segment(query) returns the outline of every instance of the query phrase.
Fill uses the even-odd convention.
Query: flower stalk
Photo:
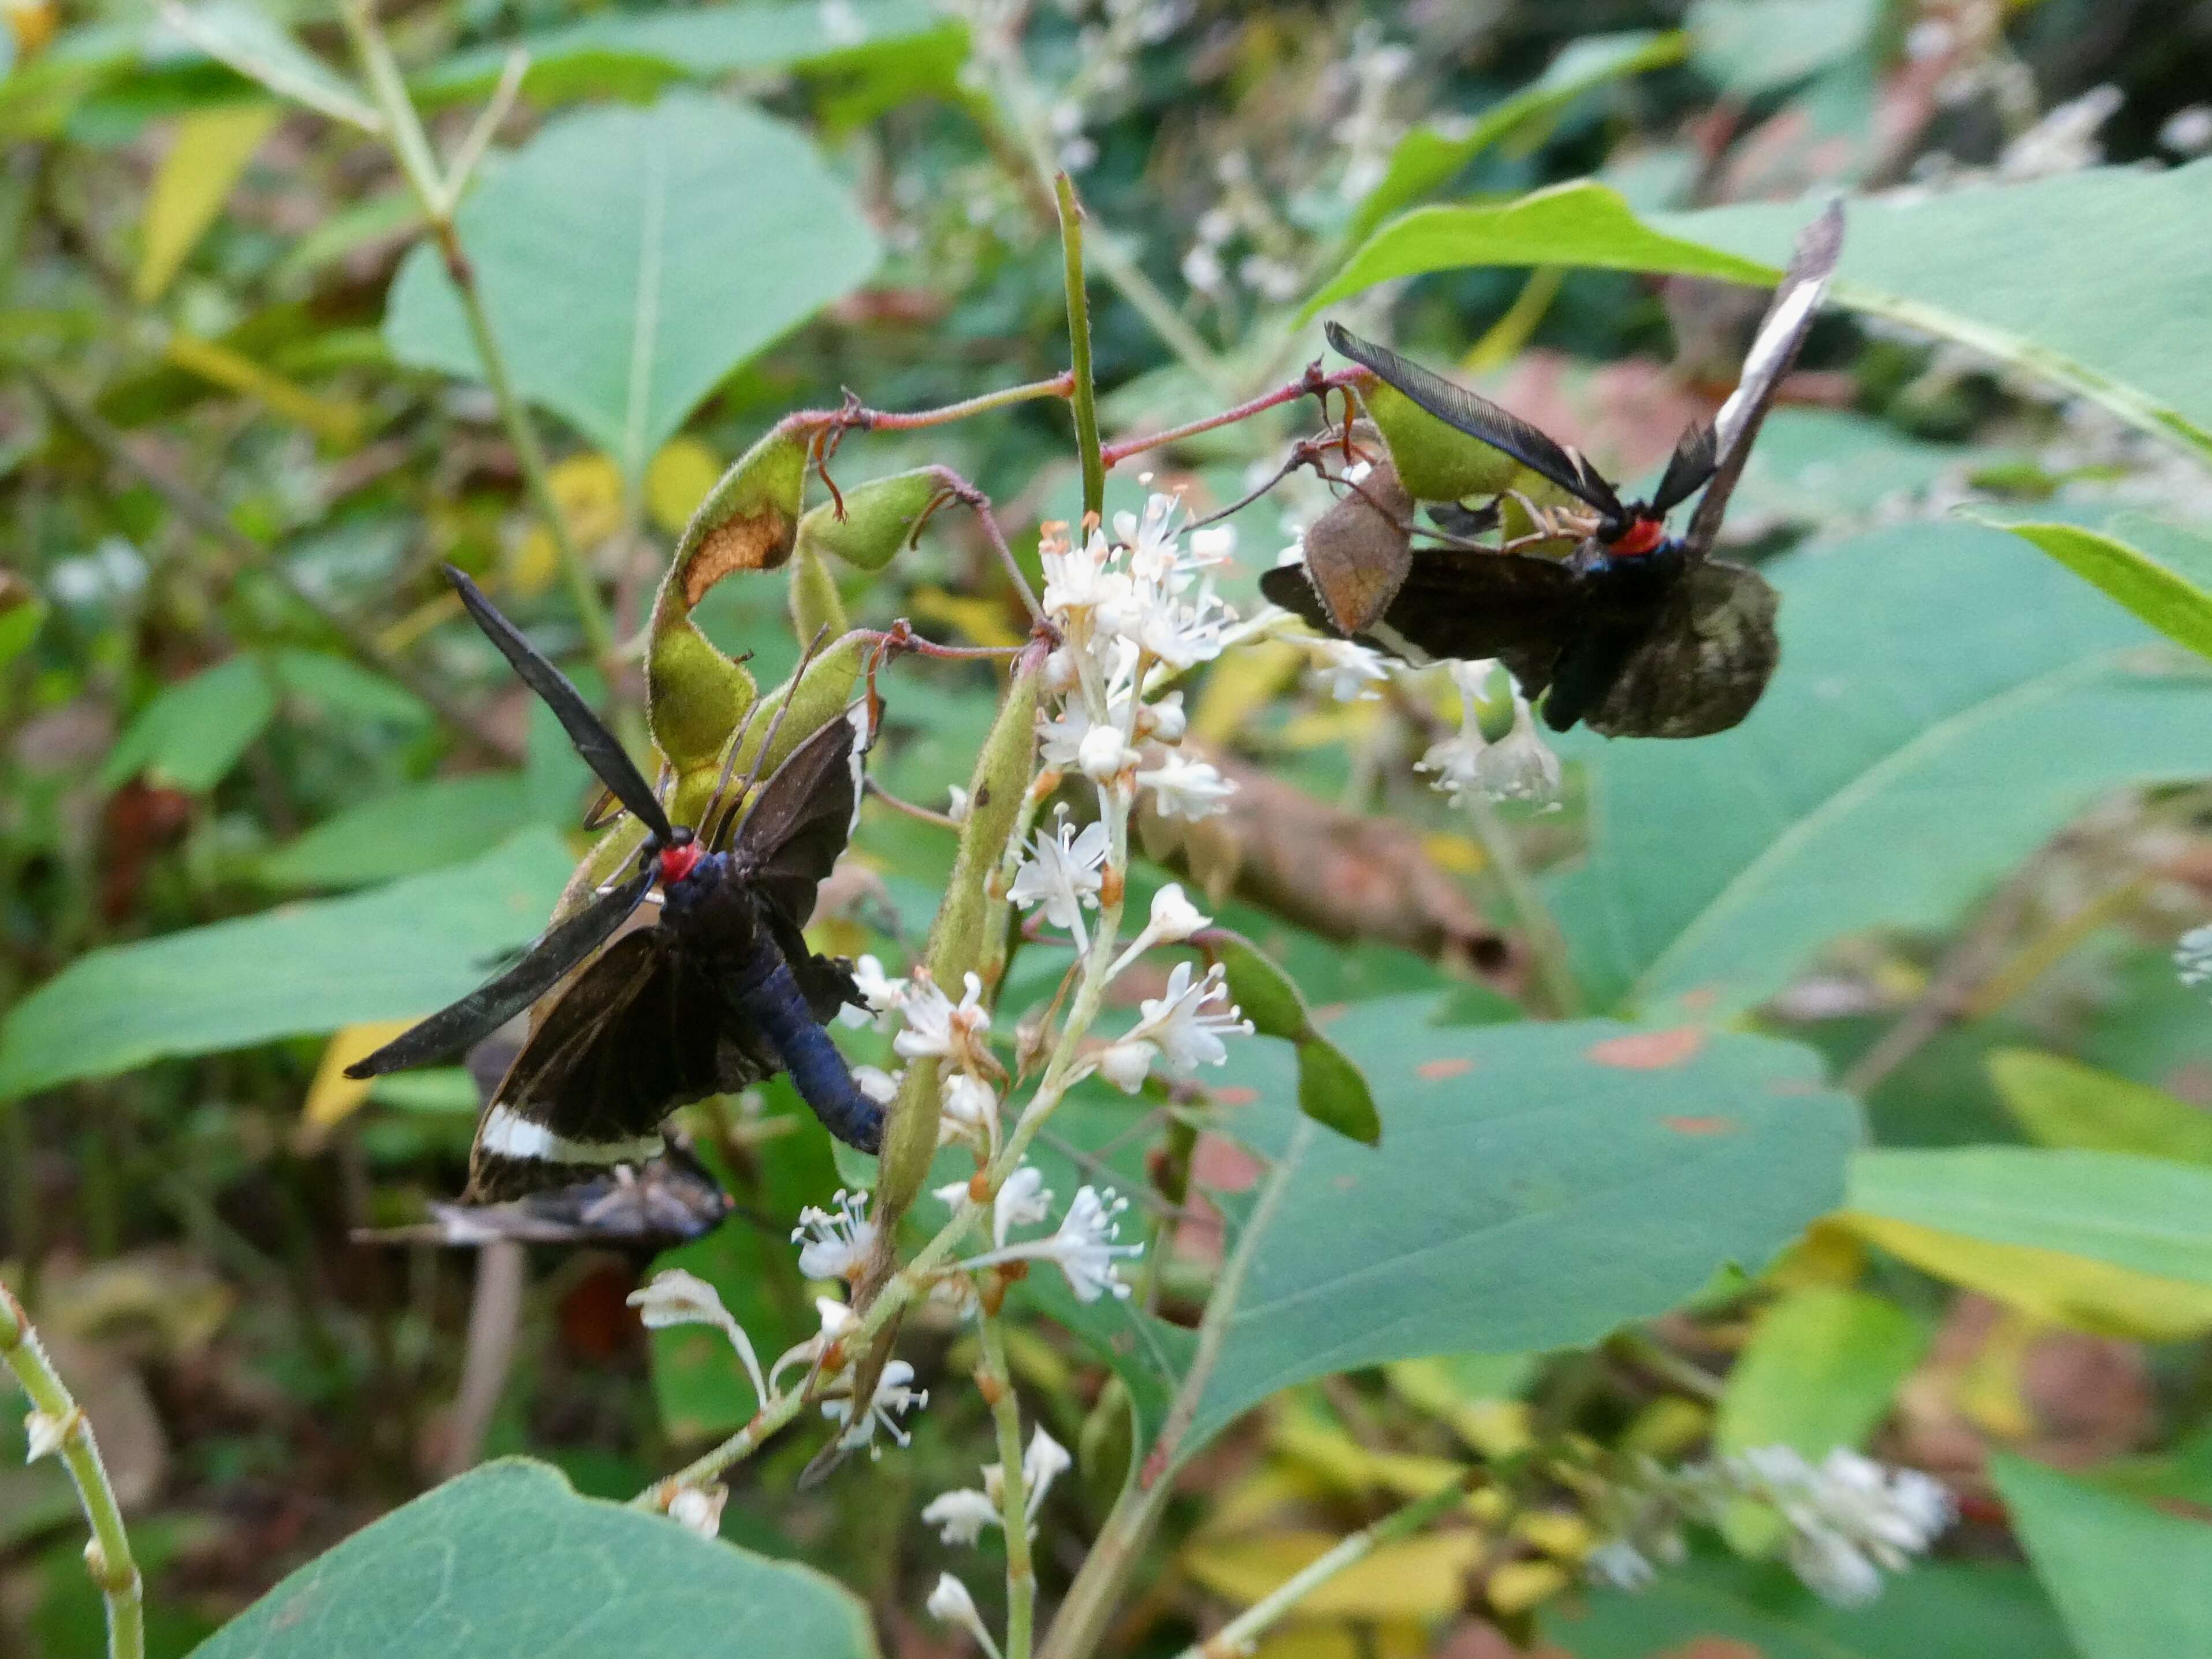
[[[1103,514],[1104,471],[1097,411],[1084,258],[1082,211],[1067,173],[1057,172],[1054,182],[1059,213],[1069,324],[1073,409],[1078,447],[1082,465],[1084,512],[1087,516]]]
[[[1001,1513],[1006,1553],[1007,1618],[1005,1659],[1030,1659],[1032,1645],[1036,1586],[1028,1515],[1029,1504],[1018,1405],[1007,1358],[1002,1317],[991,1313],[987,1306],[981,1322],[982,1367],[979,1380],[993,1415],[1000,1455]]]
[[[5,1285],[0,1285],[0,1360],[13,1372],[32,1401],[32,1456],[58,1450],[74,1480],[92,1535],[85,1551],[86,1565],[106,1606],[109,1659],[142,1659],[144,1648],[143,1587],[116,1496],[103,1464],[91,1425],[53,1367],[21,1305]]]

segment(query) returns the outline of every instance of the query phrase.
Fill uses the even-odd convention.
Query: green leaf
[[[2212,1653],[2212,1526],[2162,1511],[2014,1455],[1998,1453],[1991,1455],[1989,1469],[2033,1565],[2057,1604],[2085,1659],[2148,1659],[2149,1656]]]
[[[273,92],[373,133],[382,130],[381,118],[355,86],[298,44],[266,7],[249,0],[213,0],[213,3],[170,9],[162,15],[161,31],[175,30],[201,51]]]
[[[556,1469],[521,1459],[505,1459],[449,1482],[376,1522],[291,1575],[198,1650],[196,1659],[366,1659],[381,1654],[466,1654],[470,1659],[689,1659],[731,1648],[734,1632],[744,1651],[818,1659],[872,1659],[878,1651],[864,1607],[828,1577],[797,1564],[769,1561],[729,1545],[701,1538],[669,1519],[576,1494]]]
[[[594,108],[553,120],[476,189],[459,213],[459,231],[518,389],[568,421],[637,481],[653,455],[730,370],[866,278],[878,259],[878,243],[841,185],[799,131],[744,105],[681,91],[646,109]],[[434,248],[426,242],[411,252],[393,286],[384,331],[393,356],[412,365],[482,378],[463,308]]]
[[[2004,527],[2022,537],[2175,641],[2200,654],[2212,658],[2212,596],[2185,574],[2130,544],[2083,527],[2060,523],[2009,522]],[[2201,545],[2201,559],[2212,562],[2212,542],[2191,537]]]
[[[1579,1659],[2077,1659],[2055,1613],[2030,1574],[2012,1565],[1981,1561],[1918,1563],[1887,1579],[1881,1597],[1863,1607],[1843,1610],[1822,1601],[1778,1563],[1745,1560],[1703,1551],[1684,1567],[1662,1569],[1656,1581],[1641,1592],[1593,1591],[1582,1607],[1547,1607],[1543,1618],[1544,1635]]]
[[[854,78],[891,76],[896,84],[951,86],[967,52],[966,27],[924,0],[848,0],[834,13],[814,0],[792,3],[733,4],[671,11],[602,13],[572,24],[526,35],[517,44],[531,56],[523,91],[536,101],[562,100],[601,92],[647,95],[672,79],[720,80],[731,76],[799,71]],[[497,82],[511,46],[474,48],[450,58],[410,82],[410,88],[425,105],[480,96]]]
[[[2167,170],[2097,168],[2024,182],[1987,185],[1911,200],[1854,201],[1832,302],[1954,341],[2100,404],[2125,421],[2200,454],[2212,453],[2212,386],[2197,367],[2212,357],[2212,309],[2202,305],[2199,248],[2212,233],[2212,160]],[[1442,270],[1492,264],[1579,264],[1771,283],[1808,209],[1801,204],[1747,204],[1638,218],[1611,189],[1587,181],[1556,187],[1501,206],[1420,208],[1379,228],[1307,307],[1308,314],[1377,283]]]
[[[1300,1067],[1297,1097],[1302,1113],[1313,1120],[1364,1145],[1375,1146],[1381,1139],[1382,1126],[1370,1089],[1359,1067],[1316,1029],[1301,992],[1285,971],[1243,935],[1219,927],[1209,937],[1208,948],[1223,965],[1230,994],[1259,1035],[1292,1042]]]
[[[2014,1048],[1992,1053],[1987,1063],[1990,1076],[2007,1106],[2032,1138],[2043,1146],[2142,1154],[2194,1164],[2212,1165],[2212,1114],[2161,1091],[2059,1056]]]
[[[406,1018],[429,1012],[481,983],[495,957],[536,938],[574,864],[559,837],[533,828],[471,864],[348,897],[289,905],[259,915],[87,953],[15,1006],[0,1025],[0,1101],[79,1079],[112,1075],[161,1057],[210,1053],[372,1021]]]
[[[49,611],[45,601],[24,585],[0,577],[0,667],[3,667],[27,649],[36,637]]]
[[[1685,32],[1632,31],[1579,37],[1562,48],[1535,82],[1484,110],[1464,132],[1450,136],[1431,125],[1417,126],[1405,134],[1392,152],[1384,177],[1359,204],[1345,234],[1350,241],[1363,238],[1390,215],[1447,185],[1474,157],[1521,127],[1550,121],[1585,93],[1613,80],[1680,62],[1690,46]]]
[[[1692,60],[1723,93],[1746,100],[1789,85],[1868,46],[1881,17],[1881,0],[1695,0],[1684,21],[1695,41]]]
[[[253,104],[212,108],[185,116],[156,171],[143,217],[140,257],[132,287],[133,298],[143,306],[160,299],[198,241],[217,218],[252,155],[283,113],[276,105]]]
[[[1767,1310],[1729,1377],[1715,1423],[1715,1443],[1725,1452],[1778,1443],[1790,1445],[1816,1462],[1834,1448],[1857,1446],[1886,1414],[1896,1389],[1917,1364],[1926,1345],[1923,1332],[1909,1316],[1884,1298],[1832,1286],[1814,1286],[1790,1293]]]
[[[112,789],[143,772],[155,784],[198,794],[207,792],[224,777],[275,715],[276,702],[267,666],[253,657],[239,655],[161,691],[135,718],[103,763],[99,781],[102,789]]]
[[[1296,1044],[1298,1069],[1297,1102],[1302,1115],[1356,1142],[1370,1146],[1379,1145],[1382,1133],[1381,1118],[1365,1078],[1357,1065],[1321,1035],[1316,1034]]]
[[[277,681],[287,694],[347,720],[372,720],[418,726],[431,724],[433,712],[415,693],[387,677],[334,654],[297,648],[284,648],[275,653],[270,662]]]
[[[1219,1364],[1168,1461],[1181,1464],[1247,1407],[1291,1384],[1347,1369],[1443,1352],[1543,1351],[1590,1342],[1627,1321],[1652,1316],[1692,1297],[1726,1263],[1757,1268],[1838,1199],[1844,1156],[1859,1131],[1854,1103],[1820,1087],[1819,1061],[1808,1049],[1767,1038],[1688,1030],[1654,1033],[1603,1021],[1462,1027],[1430,1025],[1433,996],[1399,996],[1355,1004],[1329,1024],[1330,1037],[1370,1079],[1385,1115],[1380,1149],[1319,1133],[1295,1112],[1297,1058],[1277,1043],[1233,1043],[1226,1080],[1258,1098],[1237,1112],[1235,1132],[1266,1157],[1289,1160],[1288,1185],[1271,1212],[1254,1218],[1251,1193],[1217,1195],[1231,1213],[1233,1239],[1255,1224],[1264,1228],[1228,1324]],[[1039,1298],[1092,1343],[1129,1382],[1148,1441],[1185,1362],[1190,1334],[1109,1299],[1083,1308],[1048,1285]],[[1098,1146],[1127,1128],[1127,1108],[1077,1100],[1064,1109],[1072,1139]],[[1097,1176],[1048,1152],[1039,1158],[1062,1191]]]
[[[1944,927],[2009,867],[2103,794],[2125,786],[2212,773],[2212,684],[2186,659],[2141,650],[2154,636],[2010,536],[1975,526],[1922,523],[1804,550],[1762,567],[1781,592],[1782,663],[1764,700],[1740,727],[1684,744],[1573,738],[1563,748],[1587,765],[1592,843],[1587,864],[1555,885],[1553,896],[1592,1003],[1692,1010],[1720,1018],[1768,998],[1838,936],[1878,928]]]
[[[334,816],[259,860],[253,867],[253,878],[269,886],[292,888],[348,888],[411,875],[476,857],[532,818],[524,781],[518,775],[487,775],[426,781],[392,790]]]

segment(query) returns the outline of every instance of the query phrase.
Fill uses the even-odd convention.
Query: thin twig
[[[131,441],[75,395],[64,389],[35,364],[21,366],[33,387],[58,414],[102,453],[134,473],[166,501],[176,514],[216,544],[234,563],[270,578],[331,629],[356,659],[405,687],[468,742],[489,756],[507,763],[520,759],[520,750],[471,717],[431,678],[378,643],[328,602],[302,584],[283,559],[240,529],[220,507]]]
[[[1103,514],[1104,468],[1097,421],[1084,258],[1082,213],[1069,176],[1063,171],[1054,175],[1059,211],[1069,329],[1073,409],[1077,441],[1082,466],[1084,512],[1087,517]]]
[[[1102,454],[1103,465],[1109,469],[1130,457],[1249,418],[1267,410],[1308,395],[1325,398],[1328,393],[1372,379],[1368,370],[1358,368],[1325,374],[1316,360],[1298,379],[1218,413],[1158,432],[1136,435],[1104,447]]]
[[[1014,1394],[1002,1320],[986,1311],[980,1322],[983,1359],[978,1379],[993,1415],[1000,1453],[1002,1514],[1006,1551],[1007,1621],[1004,1659],[1030,1659],[1033,1634],[1036,1583],[1028,1523],[1028,1502],[1018,1403]]]
[[[101,1461],[91,1425],[54,1369],[21,1305],[5,1285],[0,1285],[0,1359],[15,1374],[31,1400],[36,1420],[58,1437],[58,1449],[73,1479],[92,1534],[84,1554],[88,1570],[106,1605],[110,1659],[142,1659],[144,1644],[142,1580],[131,1550],[118,1503]]]
[[[510,1371],[523,1301],[526,1252],[523,1243],[512,1240],[493,1240],[479,1248],[462,1373],[441,1461],[443,1474],[450,1479],[475,1465]]]

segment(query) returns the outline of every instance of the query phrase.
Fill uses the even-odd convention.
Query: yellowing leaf
[[[2052,1054],[2017,1048],[1996,1051],[1988,1058],[1988,1072],[2007,1107],[2034,1140],[2045,1146],[2139,1153],[2192,1164],[2212,1164],[2212,1115],[2153,1087]]]
[[[2061,1252],[1990,1242],[1887,1218],[1844,1211],[1834,1221],[1937,1278],[1975,1290],[2030,1315],[2094,1333],[2139,1340],[2174,1340],[2212,1331],[2212,1287],[2160,1277]]]
[[[156,172],[145,210],[140,259],[133,283],[134,299],[149,305],[160,297],[222,210],[249,160],[281,116],[278,106],[267,103],[211,108],[185,117],[179,124],[176,137]]]
[[[164,353],[171,362],[211,382],[258,399],[272,411],[340,446],[350,445],[359,436],[362,412],[354,404],[320,398],[244,355],[222,345],[178,331],[170,337]]]
[[[1814,1285],[1782,1297],[1765,1310],[1726,1384],[1716,1425],[1716,1443],[1730,1453],[1775,1443],[1787,1444],[1815,1462],[1837,1447],[1856,1446],[1885,1414],[1898,1388],[1919,1361],[1926,1346],[1925,1335],[1910,1316],[1884,1298],[1832,1285]]]
[[[1291,684],[1307,660],[1307,653],[1289,642],[1263,640],[1218,659],[1205,679],[1188,721],[1190,732],[1206,743],[1217,745],[1229,743],[1246,729],[1249,721]]]
[[[412,1018],[348,1025],[336,1031],[326,1046],[305,1098],[299,1140],[301,1151],[310,1152],[321,1146],[334,1127],[360,1107],[372,1088],[372,1080],[346,1078],[343,1069],[392,1040],[416,1023]]]
[[[1460,1479],[1466,1474],[1462,1466],[1446,1459],[1409,1454],[1380,1452],[1361,1446],[1340,1429],[1312,1415],[1288,1411],[1278,1414],[1270,1429],[1270,1443],[1285,1457],[1346,1489],[1358,1492],[1380,1488],[1408,1498],[1423,1498]]]
[[[1516,1535],[1525,1540],[1547,1555],[1571,1563],[1579,1562],[1595,1547],[1595,1540],[1590,1523],[1582,1516],[1564,1510],[1539,1509],[1523,1512],[1511,1528]]]
[[[686,435],[673,439],[657,453],[647,468],[644,485],[644,502],[654,524],[669,535],[679,535],[720,477],[725,467],[714,451],[701,440]]]
[[[621,522],[623,483],[614,460],[602,453],[586,453],[569,457],[550,469],[548,480],[573,543],[581,549],[595,545],[614,533]],[[512,557],[507,573],[508,589],[521,598],[533,595],[548,588],[559,574],[558,554],[550,532],[543,524],[533,524]]]
[[[1253,1651],[1252,1659],[1422,1659],[1431,1652],[1429,1630],[1419,1620],[1391,1620],[1382,1621],[1297,1623],[1279,1626],[1263,1638]]]
[[[1008,622],[1004,607],[995,600],[955,595],[933,584],[916,588],[908,599],[908,608],[916,618],[950,626],[974,644],[987,646],[1013,646],[1021,644],[1024,635]]]
[[[1297,1603],[1300,1617],[1435,1620],[1450,1615],[1462,1605],[1464,1577],[1485,1554],[1486,1540],[1480,1533],[1468,1530],[1433,1533],[1387,1545],[1325,1582]],[[1341,1541],[1328,1533],[1288,1530],[1255,1537],[1201,1540],[1185,1547],[1181,1562],[1191,1578],[1241,1607],[1255,1602]]]
[[[1487,857],[1478,842],[1469,836],[1446,831],[1431,831],[1421,836],[1421,846],[1433,864],[1449,872],[1461,875],[1478,875],[1487,865]]]
[[[1571,1580],[1567,1570],[1550,1561],[1522,1560],[1505,1563],[1492,1572],[1487,1587],[1487,1598],[1492,1607],[1499,1613],[1509,1615],[1524,1612],[1567,1589]]]

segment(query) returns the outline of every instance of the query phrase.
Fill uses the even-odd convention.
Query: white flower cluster
[[[995,1084],[1004,1073],[987,1042],[993,1018],[983,1005],[981,979],[972,971],[964,976],[961,1000],[955,1004],[921,968],[907,977],[891,977],[874,955],[863,955],[853,977],[868,1006],[842,1009],[839,1017],[848,1024],[874,1024],[879,1030],[901,1024],[892,1047],[901,1060],[937,1056],[945,1062],[940,1073],[939,1145],[961,1139],[988,1158],[997,1151],[1000,1133],[1000,1097]],[[904,1075],[861,1065],[853,1068],[856,1083],[872,1097],[886,1103],[895,1097]],[[820,1212],[802,1212],[802,1228]],[[845,1276],[810,1273],[809,1277]]]
[[[1556,806],[1561,785],[1560,761],[1536,733],[1530,705],[1516,687],[1512,687],[1513,724],[1508,734],[1493,743],[1484,738],[1480,718],[1486,688],[1497,665],[1486,660],[1446,665],[1461,706],[1458,732],[1429,748],[1416,769],[1432,775],[1434,785],[1457,806],[1475,793],[1497,799],[1516,799]]]
[[[2176,943],[2173,954],[2179,980],[2185,985],[2195,987],[2212,981],[2212,924],[2193,928],[2184,933]]]
[[[957,1487],[932,1500],[921,1512],[924,1523],[939,1528],[941,1541],[949,1546],[974,1546],[988,1527],[1004,1525],[1004,1468],[996,1462],[982,1468],[981,1489]],[[1073,1456],[1040,1425],[1035,1429],[1022,1459],[1024,1517],[1031,1534],[1047,1492],[1058,1476],[1073,1466]]]
[[[1087,1304],[1108,1295],[1127,1300],[1132,1289],[1119,1275],[1117,1261],[1143,1255],[1143,1244],[1118,1243],[1120,1218],[1129,1205],[1110,1188],[1103,1192],[1087,1184],[1079,1188],[1058,1228],[1047,1237],[1009,1243],[1013,1228],[1040,1224],[1047,1218],[1053,1194],[1043,1188],[1042,1172],[1024,1162],[1008,1175],[994,1201],[992,1250],[957,1264],[962,1273],[1013,1261],[1040,1261],[1059,1267],[1078,1299]],[[936,1188],[935,1196],[956,1210],[973,1201],[967,1182]]]
[[[1656,1576],[1655,1564],[1679,1562],[1684,1553],[1680,1526],[1687,1519],[1719,1526],[1731,1509],[1748,1499],[1771,1509],[1787,1529],[1784,1556],[1800,1580],[1824,1599],[1841,1607],[1860,1606],[1880,1594],[1882,1571],[1898,1571],[1933,1543],[1955,1516],[1955,1504],[1943,1484],[1916,1470],[1892,1468],[1848,1449],[1837,1448],[1816,1466],[1790,1446],[1772,1445],[1721,1457],[1669,1474],[1646,1460],[1640,1479],[1622,1491],[1614,1536],[1589,1556],[1584,1569],[1594,1578],[1628,1590],[1640,1589]]]

